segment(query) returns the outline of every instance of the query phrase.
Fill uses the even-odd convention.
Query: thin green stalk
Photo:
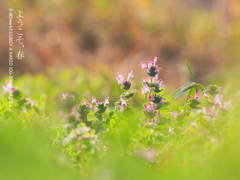
[[[134,110],[133,105],[132,98],[130,98],[131,110],[132,108],[133,120],[134,118]]]
[[[147,101],[147,104],[149,104],[149,100],[150,100],[149,96],[150,96],[152,91],[152,86],[150,89],[149,95]],[[152,80],[153,78],[151,76],[151,83],[152,85]]]
[[[87,115],[85,115],[86,125],[88,127],[89,127],[89,123],[87,119]]]
[[[28,121],[25,115],[23,109],[22,112],[25,122],[28,123]]]

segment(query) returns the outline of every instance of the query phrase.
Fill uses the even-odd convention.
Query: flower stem
[[[133,120],[134,118],[134,110],[133,105],[132,98],[130,98],[131,110],[132,108]]]
[[[147,101],[147,104],[149,104],[149,100],[150,100],[149,96],[150,96],[152,91],[152,86],[150,89],[149,95]],[[151,83],[152,85],[152,80],[153,78],[151,76]]]
[[[160,122],[162,122],[161,114],[160,113],[160,108],[158,111],[158,114]],[[162,129],[162,133],[164,136],[164,131],[163,124],[161,128]]]
[[[28,121],[25,115],[23,109],[22,112],[25,122],[28,123]]]
[[[160,112],[160,110],[158,110],[158,115],[161,123],[162,120]]]
[[[86,125],[88,127],[89,127],[89,123],[87,119],[87,115],[85,115]]]
[[[164,131],[163,124],[161,128],[162,128],[162,133],[164,136]]]

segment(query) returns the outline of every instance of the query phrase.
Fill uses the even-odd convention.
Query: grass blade
[[[193,72],[190,66],[190,65],[186,59],[185,60],[185,61],[187,65],[191,75],[194,81],[195,82],[196,82]]]

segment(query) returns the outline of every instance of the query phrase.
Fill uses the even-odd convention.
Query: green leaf
[[[158,95],[161,95],[165,92],[165,88],[162,88],[162,90],[159,94],[158,92]]]
[[[194,87],[192,86],[190,87],[188,87],[188,88],[184,90],[179,93],[178,94],[175,99],[175,100],[179,98],[181,96],[188,91]]]
[[[178,94],[186,88],[193,85],[194,84],[196,83],[194,82],[189,82],[187,83],[178,89],[172,94],[171,99],[178,95]]]
[[[116,120],[112,119],[110,121],[110,127],[112,128],[115,123],[115,121]]]
[[[169,101],[171,98],[171,96],[170,95],[166,95],[165,97],[164,95],[165,101]]]
[[[205,89],[203,85],[199,83],[197,85],[201,90],[202,92],[206,90]]]
[[[165,114],[170,113],[170,109],[168,108],[164,109],[160,109],[160,112]]]
[[[12,113],[10,111],[6,111],[4,114],[4,117],[6,120],[10,118]]]
[[[165,102],[167,103],[163,103],[161,107],[161,109],[164,109],[170,106],[172,104],[169,102]]]
[[[191,75],[195,83],[197,81],[195,80],[193,72],[187,60],[185,58],[185,61],[187,65]]]
[[[186,100],[185,104],[187,104],[189,98],[188,97],[189,96],[194,97],[194,96],[196,92],[196,86],[193,86],[195,87],[191,88],[189,92]]]

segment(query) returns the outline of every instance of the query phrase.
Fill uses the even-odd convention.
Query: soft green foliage
[[[214,86],[208,86],[210,99],[201,97],[195,94],[197,86],[203,91],[207,91],[193,81],[180,88],[174,96],[178,95],[190,87],[186,103],[179,107],[177,114],[169,115],[171,107],[175,102],[171,97],[163,94],[165,87],[157,94],[156,98],[164,98],[167,103],[160,104],[161,121],[152,124],[145,122],[147,113],[143,113],[141,106],[132,108],[130,100],[137,101],[137,93],[127,99],[123,111],[113,110],[113,102],[109,105],[102,102],[93,104],[99,109],[95,111],[89,106],[86,100],[91,100],[90,95],[83,97],[84,93],[98,94],[101,89],[101,84],[95,84],[100,78],[96,77],[97,81],[86,83],[86,73],[81,73],[83,79],[77,83],[67,84],[73,75],[69,72],[62,76],[65,85],[57,88],[50,84],[48,79],[43,76],[33,77],[24,77],[34,84],[31,85],[27,83],[20,89],[17,85],[23,83],[21,78],[15,81],[19,98],[14,98],[12,107],[7,93],[1,94],[0,101],[0,157],[1,161],[0,170],[0,179],[105,179],[130,179],[210,179],[236,179],[240,178],[239,163],[240,159],[239,152],[239,115],[240,102],[233,105],[234,111],[231,106],[222,105],[214,110],[219,114],[209,113],[208,108],[219,105],[216,93],[219,88]],[[61,95],[65,90],[69,96],[61,101]],[[117,90],[112,94],[120,96],[122,92]],[[38,88],[47,95],[38,95]],[[42,80],[40,84],[34,82],[38,78]],[[122,104],[121,100],[116,103],[117,107]],[[31,103],[29,96],[36,100]],[[203,112],[202,107],[206,107],[206,113]],[[58,110],[63,111],[59,117]],[[103,79],[100,83],[107,84]],[[112,84],[113,90],[117,84]],[[71,96],[75,95],[75,101]]]

